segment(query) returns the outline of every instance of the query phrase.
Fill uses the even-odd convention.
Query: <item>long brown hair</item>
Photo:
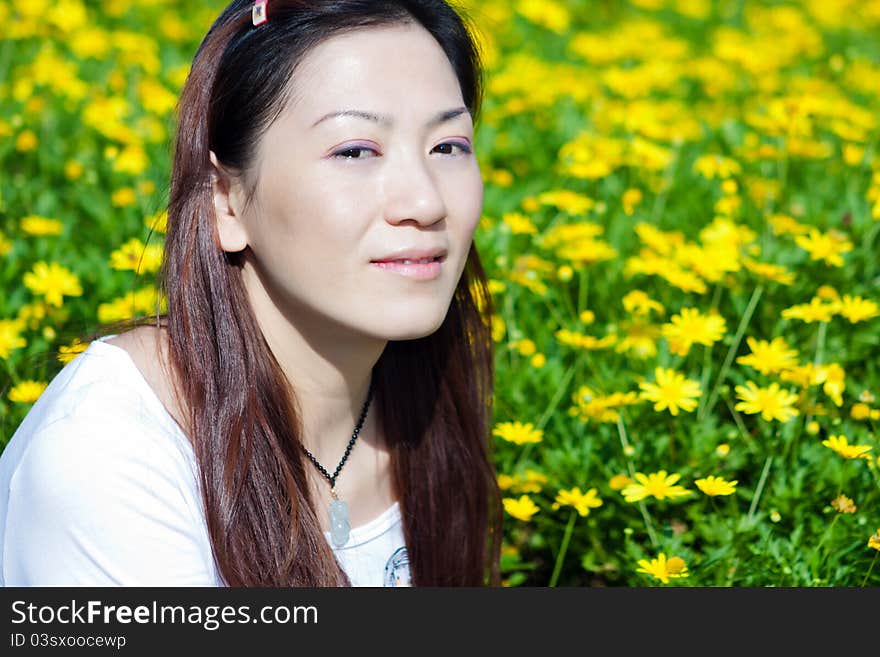
[[[149,323],[166,328],[174,383],[185,414],[184,423],[198,463],[208,529],[218,569],[228,586],[327,586],[350,585],[323,534],[313,507],[300,442],[302,431],[295,396],[254,319],[241,277],[241,254],[222,251],[216,231],[209,154],[212,149],[223,166],[246,173],[251,168],[255,145],[286,104],[295,66],[309,49],[334,34],[363,27],[417,21],[439,41],[456,73],[465,102],[476,122],[482,95],[480,56],[461,12],[442,0],[272,0],[270,21],[256,28],[251,24],[252,1],[235,0],[216,19],[198,49],[179,101],[164,253],[157,286],[167,302],[167,312],[103,326],[94,336]],[[494,375],[491,329],[492,301],[480,259],[473,243],[445,320],[435,333],[419,339],[389,342],[374,368],[374,406],[390,452],[394,491],[400,503],[412,581],[415,586],[498,586],[503,513],[493,462],[491,433]]]

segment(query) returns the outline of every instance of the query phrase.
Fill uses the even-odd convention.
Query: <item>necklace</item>
[[[358,437],[366,416],[373,394],[373,380],[371,375],[367,398],[356,426],[342,458],[332,475],[324,468],[305,446],[301,444],[303,450],[322,475],[331,483],[331,494],[333,498],[329,506],[329,522],[331,530],[331,539],[335,547],[340,547],[348,542],[351,528],[348,513],[348,506],[343,500],[339,499],[335,488],[336,480],[350,453],[352,448]]]

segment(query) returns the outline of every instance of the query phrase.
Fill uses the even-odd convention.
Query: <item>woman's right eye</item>
[[[369,151],[375,153],[377,152],[375,150],[367,147],[360,146],[358,147],[352,147],[337,151],[333,153],[333,156],[348,160],[357,159],[368,159],[356,155],[352,156],[351,153],[359,153],[362,151]]]

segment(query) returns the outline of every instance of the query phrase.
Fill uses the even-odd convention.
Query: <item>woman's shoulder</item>
[[[0,521],[0,553],[5,581],[37,583],[123,583],[145,585],[155,582],[211,582],[210,548],[204,531],[196,463],[188,442],[166,419],[125,351],[97,339],[58,373],[29,412],[0,454]]]
[[[5,467],[0,467],[0,474],[12,475],[8,470],[24,459],[27,452],[40,453],[41,458],[66,459],[76,462],[85,460],[94,463],[112,459],[116,468],[121,466],[120,460],[135,461],[149,454],[158,459],[160,454],[190,467],[194,459],[190,443],[181,429],[164,408],[127,352],[117,346],[108,344],[106,337],[91,342],[85,351],[64,366],[52,380],[17,428],[0,455]]]
[[[109,346],[123,351],[136,369],[140,383],[146,383],[152,396],[159,400],[165,411],[180,426],[183,415],[182,408],[175,395],[171,383],[167,332],[154,326],[142,326],[117,335],[108,336],[101,341],[101,346]]]

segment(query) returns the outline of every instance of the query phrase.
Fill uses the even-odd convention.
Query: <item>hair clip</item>
[[[254,26],[257,26],[267,22],[267,6],[268,0],[255,0],[252,10],[252,22]]]

